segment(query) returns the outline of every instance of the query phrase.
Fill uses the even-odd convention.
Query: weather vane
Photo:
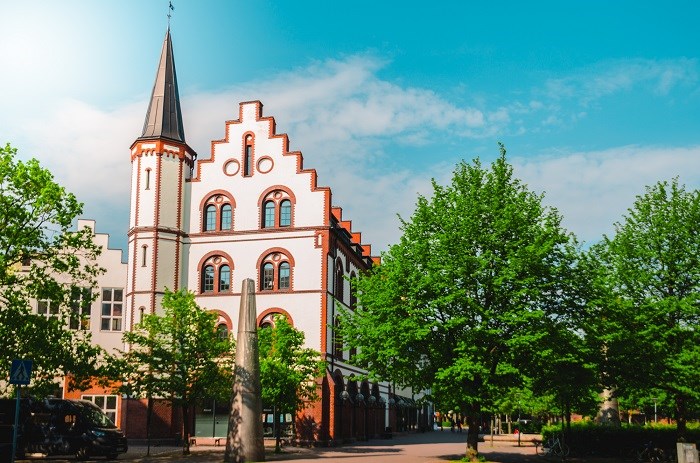
[[[170,20],[172,15],[171,12],[174,11],[174,7],[172,3],[172,1],[169,1],[168,11],[167,15],[168,21],[168,30],[170,27]]]

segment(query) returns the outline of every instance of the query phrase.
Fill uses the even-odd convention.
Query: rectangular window
[[[70,329],[77,330],[79,329],[86,330],[90,329],[90,318],[92,295],[90,288],[83,288],[73,287],[71,290],[71,300],[70,305],[71,311],[71,315],[69,323]]]
[[[42,315],[48,318],[51,317],[57,317],[59,313],[59,305],[56,301],[44,300],[37,300],[37,314]]]
[[[101,330],[106,331],[122,331],[123,296],[123,288],[103,288],[102,291]]]
[[[252,174],[252,146],[250,145],[246,145],[245,149],[244,162],[244,170],[243,175],[246,176],[251,176]]]
[[[116,425],[117,411],[117,395],[82,395],[82,400],[90,401],[100,408],[110,419]]]

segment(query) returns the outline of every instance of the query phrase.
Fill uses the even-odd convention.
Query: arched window
[[[205,207],[204,222],[204,231],[211,231],[216,229],[216,205],[209,205]]]
[[[292,210],[291,201],[287,199],[280,202],[280,226],[283,227],[290,226],[291,222]]]
[[[245,139],[244,155],[243,170],[243,176],[252,176],[253,172],[253,135],[247,135]]]
[[[228,339],[229,335],[229,331],[227,325],[224,323],[220,323],[216,328],[216,332],[219,338],[219,339],[224,340]]]
[[[221,207],[221,211],[220,230],[230,230],[232,226],[232,209],[230,204],[225,204]]]
[[[263,228],[273,228],[275,225],[275,205],[274,201],[266,201],[264,204],[264,219]]]
[[[269,262],[263,265],[262,272],[262,290],[274,290],[274,265]]]
[[[201,261],[201,281],[200,294],[210,294],[227,293],[231,291],[232,270],[232,266],[227,257],[219,255],[213,255]]]
[[[339,260],[336,265],[335,292],[335,297],[339,302],[344,303],[344,274],[342,264]]]
[[[333,340],[333,348],[334,356],[338,359],[343,359],[343,343],[341,334],[340,330],[341,326],[340,317],[336,316],[334,321]]]
[[[277,320],[281,319],[285,319],[289,324],[293,326],[293,322],[290,317],[288,313],[282,309],[276,308],[272,308],[265,311],[266,313],[259,321],[259,328],[275,328]]]
[[[279,266],[278,288],[283,289],[288,289],[290,286],[290,266],[288,262],[282,262]]]
[[[291,227],[293,224],[293,210],[294,198],[292,194],[284,190],[278,189],[265,194],[261,199],[261,228]]]
[[[260,291],[289,291],[292,287],[292,274],[293,260],[286,255],[286,251],[276,251],[268,254],[259,262],[260,276]]]
[[[204,232],[219,231],[227,231],[233,229],[233,208],[235,205],[232,198],[225,193],[219,193],[211,196],[202,202],[202,229]]]
[[[222,265],[219,269],[219,292],[225,292],[230,290],[231,278],[231,274],[229,265]]]
[[[354,311],[356,308],[357,304],[357,300],[356,289],[354,285],[355,284],[356,276],[354,272],[351,272],[350,279],[350,293],[349,297],[350,301],[349,306],[350,304],[350,309]]]
[[[203,268],[202,275],[202,293],[208,293],[214,291],[214,268],[212,265],[208,265]]]

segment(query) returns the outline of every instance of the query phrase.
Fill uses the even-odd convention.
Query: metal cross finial
[[[170,2],[169,0],[168,12],[167,16],[168,20],[168,30],[170,27],[171,12],[174,11],[174,7],[171,0]]]

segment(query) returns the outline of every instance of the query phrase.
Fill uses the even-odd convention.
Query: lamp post
[[[657,405],[658,397],[653,397],[652,399],[654,402],[654,422],[657,423]]]
[[[341,393],[341,397],[345,404],[346,403],[347,403],[350,398],[350,395],[346,388]],[[353,432],[353,415],[352,410],[351,408],[350,419],[351,425],[350,434],[350,438],[352,438]]]

